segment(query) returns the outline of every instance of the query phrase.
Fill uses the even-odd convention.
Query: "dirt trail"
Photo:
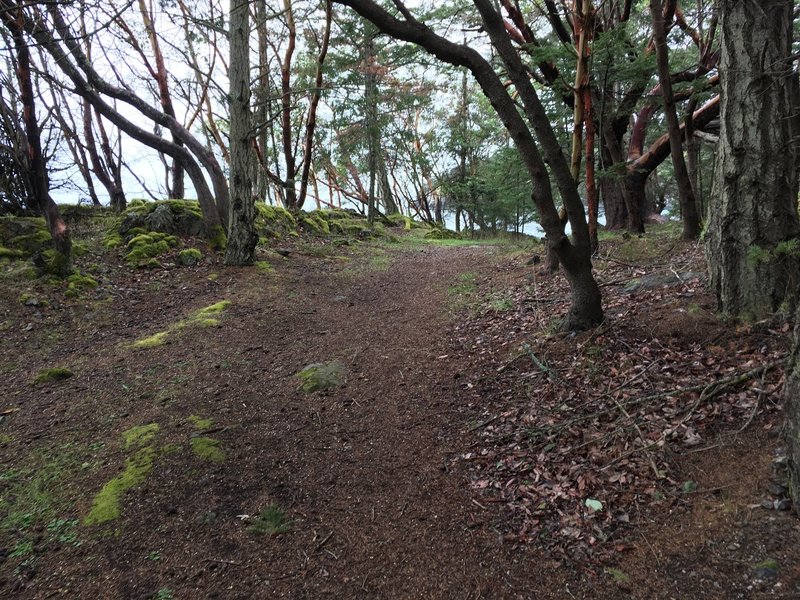
[[[270,274],[222,270],[216,283],[201,275],[172,278],[158,292],[121,297],[104,336],[91,327],[71,334],[85,372],[49,391],[46,413],[18,423],[21,438],[45,426],[64,435],[81,427],[75,439],[102,439],[101,468],[77,480],[82,490],[77,517],[87,514],[93,493],[120,469],[125,457],[118,434],[138,424],[159,423],[158,444],[173,451],[160,453],[146,482],[124,494],[120,520],[91,530],[79,547],[54,545],[40,558],[27,583],[7,575],[2,583],[20,597],[40,598],[56,595],[139,598],[491,598],[562,597],[553,587],[561,577],[531,567],[545,564],[530,553],[510,552],[491,528],[492,511],[471,501],[462,474],[451,470],[464,446],[470,409],[458,396],[458,357],[447,356],[448,288],[461,272],[492,268],[491,249],[485,247],[425,248],[389,252],[390,268],[363,255],[349,262],[294,254]],[[119,345],[162,330],[188,312],[224,298],[231,301],[219,328],[186,328],[175,333],[168,344],[134,352]],[[301,393],[295,373],[308,363],[339,359],[347,369],[347,383],[339,389],[308,394]],[[243,515],[254,515],[273,502],[285,508],[293,523],[290,532],[275,536],[253,536]],[[192,416],[214,419],[210,434],[227,456],[223,463],[203,462],[186,449],[194,435]]]

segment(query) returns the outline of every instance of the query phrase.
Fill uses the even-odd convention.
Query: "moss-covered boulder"
[[[425,233],[424,238],[426,239],[443,240],[458,239],[462,239],[461,234],[445,228],[437,227]]]
[[[0,257],[15,259],[26,259],[52,248],[52,238],[43,218],[6,216],[0,218]]]
[[[132,230],[139,228],[148,232],[154,232],[189,237],[205,236],[207,233],[201,209],[198,202],[190,200],[169,200],[154,202],[146,202],[135,199],[123,213],[116,231],[121,236],[129,235]]]
[[[303,231],[312,235],[325,236],[330,234],[330,227],[327,221],[323,215],[323,211],[314,211],[307,213],[302,213],[300,217],[300,225]]]
[[[199,249],[192,248],[188,248],[183,250],[178,254],[177,261],[178,264],[184,266],[194,266],[200,263],[203,256]]]
[[[298,222],[294,215],[283,207],[268,205],[264,203],[257,203],[256,206],[257,211],[255,224],[257,233],[261,239],[283,239],[296,231],[298,227]]]

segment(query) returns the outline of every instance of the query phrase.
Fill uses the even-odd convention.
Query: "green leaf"
[[[585,506],[589,508],[590,510],[594,512],[603,510],[603,504],[601,501],[594,499],[585,499]]]

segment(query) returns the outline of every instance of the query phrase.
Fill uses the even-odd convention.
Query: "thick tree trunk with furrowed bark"
[[[787,301],[792,305],[798,284],[798,234],[796,152],[791,115],[792,66],[790,61],[792,33],[792,0],[769,0],[759,3],[748,0],[728,0],[721,5],[721,127],[706,246],[712,285],[718,297],[719,308],[730,315],[758,318],[774,311]]]

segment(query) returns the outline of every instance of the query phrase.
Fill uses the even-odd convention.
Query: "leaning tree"
[[[473,4],[493,50],[502,61],[503,77],[488,59],[473,47],[452,42],[417,19],[402,1],[394,0],[396,14],[392,14],[372,0],[335,0],[339,4],[349,6],[376,25],[382,32],[396,39],[416,44],[441,61],[467,68],[475,78],[511,137],[531,179],[532,197],[537,207],[549,247],[559,259],[572,291],[572,305],[564,324],[564,329],[586,329],[602,321],[601,293],[592,273],[590,240],[584,207],[574,178],[547,113],[532,82],[530,71],[513,44],[501,14],[490,0],[474,0]],[[572,228],[572,239],[568,238],[559,216],[550,179],[551,174],[566,209],[568,220]],[[513,87],[506,87],[505,78],[509,79]]]

